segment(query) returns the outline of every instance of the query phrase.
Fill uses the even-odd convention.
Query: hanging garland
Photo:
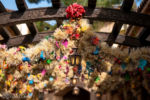
[[[150,60],[150,48],[144,48],[132,49],[129,53],[129,49],[121,50],[119,48],[113,49],[108,46],[103,42],[101,42],[97,35],[93,31],[88,21],[89,20],[81,19],[85,12],[84,8],[80,5],[75,3],[66,8],[67,18],[71,18],[70,20],[65,22],[58,28],[57,28],[52,36],[48,36],[36,45],[30,48],[26,48],[22,46],[7,49],[6,45],[0,45],[0,87],[1,97],[3,93],[8,93],[21,95],[23,94],[32,97],[32,93],[36,90],[41,91],[56,90],[60,90],[66,87],[71,84],[71,80],[74,76],[75,72],[81,82],[85,83],[85,86],[93,90],[98,92],[103,93],[110,91],[116,90],[122,87],[123,88],[129,89],[137,96],[140,91],[140,87],[144,87],[149,93],[150,87],[149,81],[150,75],[150,68],[149,64]],[[78,48],[78,52],[81,56],[82,60],[81,62],[81,66],[78,67],[69,65],[69,55],[73,54],[72,48]]]

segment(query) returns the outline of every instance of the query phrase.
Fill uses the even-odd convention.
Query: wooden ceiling
[[[134,47],[149,46],[150,42],[144,39],[149,36],[150,32],[149,33],[150,27],[150,15],[144,14],[138,13],[140,12],[135,12],[131,11],[131,10],[134,0],[124,0],[122,4],[121,9],[98,8],[94,8],[96,7],[96,1],[98,0],[89,0],[88,3],[88,7],[84,8],[86,9],[86,13],[84,17],[85,18],[89,19],[91,23],[95,20],[107,21],[111,21],[115,22],[113,29],[111,33],[107,33],[97,32],[97,33],[102,41],[106,41],[111,47],[113,43]],[[62,22],[65,18],[66,19],[65,15],[66,15],[65,11],[66,7],[61,7],[60,0],[52,0],[52,7],[41,8],[33,9],[28,9],[27,4],[26,6],[25,0],[16,0],[17,8],[18,6],[18,11],[16,11],[8,12],[1,2],[0,3],[0,33],[4,39],[5,40],[0,40],[0,43],[4,43],[10,47],[27,44],[28,43],[37,42],[41,40],[43,38],[48,35],[52,35],[53,32],[44,32],[42,33],[38,32],[33,22],[37,21],[41,21],[55,19],[60,26]],[[119,35],[119,33],[123,24],[135,25],[138,26],[145,27],[145,29],[140,33],[143,34],[139,37],[135,38],[127,36]],[[22,23],[26,23],[31,33],[32,34],[25,35],[21,35],[16,26],[16,24],[20,24]],[[4,27],[6,26],[10,26],[10,28],[14,31],[16,36],[14,37],[9,36],[5,28]]]

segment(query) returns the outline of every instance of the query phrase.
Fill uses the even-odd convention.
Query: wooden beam
[[[11,25],[13,26],[8,26],[11,28],[15,34],[16,35],[20,35],[21,33],[17,26],[15,25]]]
[[[11,29],[15,34],[16,35],[20,35],[20,31],[19,30],[16,26],[17,25],[13,25],[9,26]],[[0,13],[7,12],[7,11],[1,2],[0,3]]]
[[[0,32],[1,36],[5,39],[1,40],[0,39],[0,43],[5,43],[9,40],[9,36],[5,30],[3,29],[5,28],[0,28]]]
[[[30,22],[26,23],[31,34],[34,35],[36,34],[38,30],[37,29],[34,23],[28,23]]]
[[[52,6],[55,8],[59,8],[61,6],[60,1],[61,0],[52,0]]]
[[[109,36],[107,40],[108,41],[108,45],[111,46],[112,46],[118,35],[123,25],[123,23],[118,21],[114,24],[114,26],[112,32]],[[121,11],[125,12],[129,12],[131,10],[134,0],[124,0],[122,6],[121,7]]]
[[[140,41],[143,45],[149,43],[150,43],[150,42],[146,42],[146,38],[150,35],[150,29],[146,28],[143,28],[143,29],[139,35],[138,37]]]
[[[29,8],[27,6],[25,0],[16,0],[16,3],[19,11],[23,11],[23,12]],[[37,30],[34,24],[35,23],[28,22],[26,23],[29,30],[33,36],[37,33]]]
[[[0,13],[5,12],[6,12],[6,10],[4,6],[0,0]]]
[[[95,8],[96,6],[96,4],[97,0],[88,0],[88,8]]]
[[[23,12],[18,12],[18,11],[7,13],[0,13],[0,17],[1,21],[0,22],[0,26],[4,26],[14,24],[24,23],[31,22],[46,20],[51,20],[51,19],[55,20],[60,19],[66,19],[65,14],[66,16],[65,9],[67,8],[58,8],[60,9],[52,8],[39,8],[37,9],[30,9],[26,10]],[[150,27],[150,15],[142,14],[134,12],[126,12],[119,10],[115,9],[103,8],[97,8],[93,10],[91,9],[87,9],[86,7],[86,13],[84,17],[84,18],[96,20],[109,21],[117,21],[121,22],[125,24],[130,24],[138,26],[149,27]]]
[[[18,8],[18,9],[20,12],[24,11],[28,8],[25,2],[25,0],[16,0],[16,4]]]
[[[10,47],[26,44],[31,43],[38,42],[45,37],[53,34],[53,32],[42,32],[44,33],[40,33],[36,34],[34,38],[33,37],[31,34],[21,36],[10,38],[7,43],[6,43],[8,47]],[[142,46],[139,40],[138,39],[126,36],[119,35],[116,40],[115,43],[117,44],[129,46],[133,47],[137,47]],[[99,32],[95,33],[97,34],[101,41],[103,41],[107,42],[107,39],[110,33],[106,33]]]
[[[63,20],[56,20],[57,22],[57,26],[58,28],[61,24],[62,25]]]

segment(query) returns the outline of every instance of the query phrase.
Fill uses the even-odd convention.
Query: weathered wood
[[[61,24],[62,26],[63,20],[56,20],[57,22],[57,26],[58,28]]]
[[[16,35],[20,35],[21,33],[17,27],[16,25],[12,25],[14,26],[9,26],[15,34]]]
[[[108,45],[111,46],[112,46],[118,35],[123,25],[123,23],[118,21],[114,24],[114,26],[112,32],[109,36],[107,40],[108,41]],[[134,0],[124,0],[124,1],[121,7],[121,11],[126,12],[130,11],[132,7]]]
[[[9,26],[11,29],[15,34],[15,35],[19,35],[20,33],[19,29],[15,26],[17,25],[12,25],[14,26]],[[0,13],[7,12],[7,11],[3,5],[1,1],[0,2]]]
[[[61,4],[60,5],[60,0],[52,0],[52,6],[55,8],[59,8]]]
[[[5,43],[9,40],[9,36],[5,30],[3,29],[5,28],[0,28],[0,34],[4,39],[0,41],[0,43]]]
[[[36,34],[34,38],[33,37],[31,34],[26,35],[22,36],[21,36],[10,38],[8,42],[5,43],[9,46],[7,47],[9,47],[21,45],[30,43],[37,42],[44,38],[45,37],[53,34],[53,32],[42,32],[44,33],[40,33]],[[114,43],[122,45],[124,45],[133,47],[137,47],[142,46],[139,40],[138,39],[126,36],[119,35]],[[99,32],[95,33],[97,34],[101,41],[103,41],[107,42],[107,39],[110,33],[106,33]]]
[[[4,6],[0,0],[0,13],[5,12],[6,12],[6,10]]]
[[[16,0],[16,3],[19,11],[23,11],[23,12],[28,9],[27,5],[25,1],[26,0]],[[34,24],[35,23],[28,22],[26,23],[28,28],[32,35],[35,35],[37,32],[37,30]]]
[[[141,43],[141,44],[146,45],[144,44],[149,44],[150,42],[146,42],[146,38],[150,35],[150,29],[146,28],[144,28],[141,32],[138,37]]]
[[[19,11],[24,11],[28,8],[25,2],[25,0],[16,0],[16,4],[17,6]]]
[[[15,12],[5,13],[1,13],[0,16],[1,21],[0,22],[0,26],[4,26],[14,24],[30,22],[46,20],[55,19],[63,19],[67,18],[64,16],[66,15],[65,10],[67,8],[61,8],[57,9],[53,8],[41,8],[37,9],[29,9],[23,12]],[[103,8],[97,8],[93,10],[91,9],[86,9],[86,13],[84,17],[84,18],[96,20],[109,21],[117,21],[121,22],[125,24],[130,24],[140,26],[146,27],[150,27],[150,15],[147,15],[134,12],[126,12],[119,10],[115,9]]]
[[[88,8],[95,8],[96,6],[96,4],[97,0],[88,0]]]
[[[34,23],[28,23],[30,22],[26,23],[29,30],[32,35],[35,35],[37,32],[38,31],[37,28],[36,28]]]

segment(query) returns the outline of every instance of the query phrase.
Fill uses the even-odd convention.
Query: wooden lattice
[[[138,12],[135,12],[131,11],[131,10],[134,0],[124,0],[123,2],[120,10],[118,9],[100,8],[96,8],[96,1],[98,0],[89,0],[88,3],[88,7],[84,8],[86,9],[86,13],[84,17],[85,18],[89,19],[91,24],[94,20],[108,21],[115,22],[113,29],[111,33],[107,33],[97,32],[97,33],[102,41],[106,41],[110,46],[114,43],[115,43],[132,47],[149,46],[150,42],[146,40],[150,33],[150,28],[149,30],[150,24],[150,15],[142,14]],[[0,43],[4,43],[10,47],[19,45],[23,45],[28,43],[37,42],[39,41],[46,36],[51,34],[54,32],[49,32],[39,33],[36,28],[33,22],[38,21],[42,21],[46,20],[55,19],[57,22],[58,26],[62,24],[62,20],[66,19],[65,16],[66,15],[65,11],[66,7],[61,7],[60,0],[52,0],[52,3],[53,7],[40,8],[34,9],[28,9],[27,4],[26,6],[25,0],[16,0],[17,8],[18,6],[18,11],[14,11],[8,12],[2,4],[0,1],[0,33],[4,39],[0,41]],[[139,37],[135,38],[127,36],[119,35],[119,33],[123,24],[126,24],[139,26],[144,27],[144,28]],[[20,32],[16,26],[16,24],[20,24],[21,23],[26,23],[31,33],[31,34],[26,35],[24,36],[20,35]],[[16,37],[10,37],[4,27],[9,26],[15,33]]]

